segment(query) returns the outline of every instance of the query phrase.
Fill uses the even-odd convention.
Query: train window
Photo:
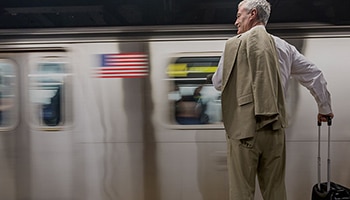
[[[17,72],[16,67],[12,61],[5,59],[0,59],[0,131],[4,131],[12,128],[16,125],[18,117],[17,92]]]
[[[68,92],[68,87],[70,80],[70,73],[68,73],[66,63],[62,59],[53,57],[55,58],[48,58],[36,63],[34,67],[29,75],[30,84],[29,95],[32,110],[31,114],[34,116],[31,116],[32,122],[40,127],[45,128],[55,128],[64,126],[67,121],[67,117],[69,113],[68,109],[66,107],[68,99],[69,101],[70,96]]]
[[[168,94],[168,99],[170,103],[171,117],[172,121],[176,124],[185,125],[191,125],[218,124],[222,124],[221,109],[221,93],[214,88],[212,84],[207,83],[207,75],[215,73],[220,57],[221,56],[195,56],[191,57],[178,57],[169,65],[167,70],[168,80],[170,81],[171,89]]]

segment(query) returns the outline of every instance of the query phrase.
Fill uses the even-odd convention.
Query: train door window
[[[56,128],[65,126],[70,118],[70,108],[68,108],[71,96],[69,90],[71,75],[68,70],[67,63],[63,57],[45,57],[34,64],[34,65],[29,75],[30,86],[29,93],[29,97],[31,105],[31,117],[32,123],[42,128],[56,130]]]
[[[5,59],[0,59],[0,131],[5,131],[13,128],[16,126],[18,119],[18,109],[17,86],[18,88],[17,79],[17,72],[15,64],[11,60]]]
[[[221,109],[221,92],[217,91],[212,84],[207,82],[207,76],[215,72],[221,56],[192,56],[190,57],[177,57],[168,67],[167,72],[170,90],[168,94],[168,98],[170,107],[170,116],[171,120],[174,124],[185,125],[222,124]]]

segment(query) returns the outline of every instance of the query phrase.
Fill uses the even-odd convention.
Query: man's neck
[[[252,28],[256,26],[262,25],[265,26],[263,22],[256,21],[256,23],[255,21],[252,25]]]

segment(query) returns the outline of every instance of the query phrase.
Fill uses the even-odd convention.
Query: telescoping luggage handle
[[[330,136],[332,121],[331,117],[327,117],[328,133],[328,146],[327,165],[327,192],[331,191],[330,190],[330,162],[331,164],[330,157]],[[318,158],[317,156],[318,164],[318,188],[321,192],[321,156],[320,157],[321,151],[320,147],[321,135],[321,128],[322,122],[318,121],[317,123],[318,127]]]

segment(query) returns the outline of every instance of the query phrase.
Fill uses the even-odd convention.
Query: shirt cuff
[[[319,106],[319,108],[318,109],[320,114],[324,114],[324,115],[332,113],[332,110],[330,105],[327,105],[323,106]]]

